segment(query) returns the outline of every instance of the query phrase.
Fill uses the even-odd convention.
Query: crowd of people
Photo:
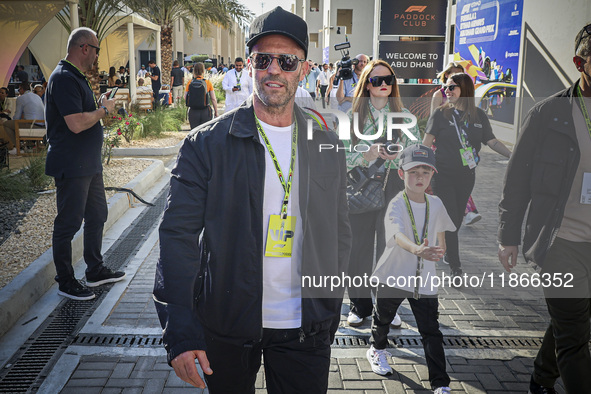
[[[157,264],[154,297],[169,363],[182,380],[213,392],[255,392],[255,379],[263,357],[268,392],[326,393],[328,386],[330,347],[340,322],[342,300],[346,289],[351,302],[346,324],[357,327],[371,316],[371,343],[366,355],[372,371],[383,376],[393,374],[386,348],[388,331],[401,325],[398,308],[407,299],[422,337],[431,390],[437,394],[451,393],[439,320],[437,288],[428,287],[426,280],[389,285],[389,277],[434,277],[438,260],[448,262],[451,276],[462,276],[458,233],[467,211],[474,212],[471,200],[482,145],[510,159],[500,204],[499,261],[508,272],[515,268],[524,217],[528,213],[523,249],[526,260],[541,267],[543,273],[577,273],[573,289],[543,288],[551,318],[530,383],[530,393],[553,393],[555,381],[560,376],[568,393],[591,391],[591,358],[589,350],[591,283],[588,264],[591,253],[591,119],[591,24],[584,27],[576,37],[574,63],[581,77],[573,86],[532,107],[513,152],[495,137],[486,113],[475,105],[473,80],[459,64],[449,64],[439,76],[443,87],[435,92],[424,134],[406,117],[392,135],[387,134],[388,113],[411,114],[402,104],[396,72],[387,62],[357,54],[349,78],[342,78],[340,66],[308,60],[308,34],[305,20],[279,7],[256,18],[250,27],[248,41],[249,56],[208,71],[200,61],[193,66],[191,78],[175,60],[171,75],[173,100],[186,100],[192,132],[184,141],[172,173],[169,196],[160,228],[160,256]],[[103,96],[97,101],[84,74],[98,57],[96,33],[81,27],[70,34],[67,54],[50,77],[47,91],[21,83],[16,114],[5,111],[6,88],[0,89],[0,105],[6,130],[11,131],[10,116],[46,120],[48,133],[47,173],[56,179],[58,212],[54,223],[53,252],[60,295],[79,300],[91,299],[96,295],[88,288],[122,280],[126,273],[105,267],[100,249],[106,213],[100,156],[103,129],[99,121],[114,110],[114,101]],[[305,97],[348,113],[352,139],[340,141],[335,133],[325,131],[297,104],[296,97]],[[375,276],[383,286],[316,289],[302,287],[302,277],[339,275],[345,271],[351,277]],[[70,241],[84,221],[85,285],[73,276]],[[159,68],[153,59],[136,74],[140,82],[149,79],[155,99],[162,83]],[[226,93],[225,110],[221,115],[211,82],[205,73],[224,73],[222,86]],[[111,67],[107,84],[114,87],[129,78],[128,70]],[[370,179],[377,185],[365,201],[357,200]],[[325,144],[339,147],[330,152],[317,149]],[[194,360],[198,361],[205,375],[200,376]]]

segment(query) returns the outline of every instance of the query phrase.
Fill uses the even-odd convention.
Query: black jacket
[[[205,124],[185,139],[172,174],[168,203],[160,227],[160,259],[157,266],[154,295],[169,361],[187,350],[205,350],[204,334],[235,345],[250,346],[262,339],[262,264],[264,247],[262,214],[265,172],[265,147],[260,143],[255,121],[251,97],[240,107]],[[319,151],[319,144],[340,145],[335,133],[314,129],[312,141],[307,139],[307,116],[296,106],[295,111],[299,127],[298,138],[299,197],[303,230],[302,275],[339,275],[347,269],[351,241],[346,194],[346,169],[344,152],[335,149]],[[333,335],[338,325],[343,289],[333,292],[317,289],[316,293],[302,288],[302,335],[310,335],[330,328]]]
[[[534,106],[524,121],[519,139],[511,156],[505,178],[502,198],[499,205],[500,219],[498,234],[498,243],[508,246],[519,245],[523,219],[529,204],[529,209],[523,241],[523,252],[526,260],[542,266],[548,251],[560,227],[566,204],[580,159],[580,153],[572,113],[572,105],[578,105],[575,94],[578,81],[573,86],[550,97]]]

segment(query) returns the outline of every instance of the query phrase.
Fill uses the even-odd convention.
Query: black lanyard
[[[428,236],[429,210],[429,201],[427,196],[425,193],[425,203],[426,201],[425,216],[424,226],[423,228],[422,237],[419,237],[418,231],[416,225],[413,212],[406,192],[404,192],[403,195],[407,210],[410,217],[412,229],[413,231],[414,241],[416,245],[421,245]],[[415,299],[420,299],[419,288],[419,284],[422,271],[424,267],[423,259],[417,256],[417,263],[416,276],[415,287],[413,295]]]
[[[281,216],[283,219],[287,218],[287,213],[288,203],[290,195],[293,175],[295,164],[297,148],[297,132],[298,134],[297,120],[294,116],[295,122],[295,126],[292,135],[290,166],[287,181],[286,182],[280,165],[271,144],[255,114],[256,125],[259,132],[266,145],[272,160],[280,182],[285,192],[284,198],[282,203]]]

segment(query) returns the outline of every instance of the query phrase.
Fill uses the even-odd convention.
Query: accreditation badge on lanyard
[[[427,196],[425,193],[425,200],[426,206],[424,226],[423,228],[422,237],[419,236],[413,212],[406,191],[403,194],[404,201],[411,221],[411,226],[413,231],[414,241],[416,245],[421,245],[428,236],[429,212],[429,201]],[[424,263],[423,259],[417,256],[416,278],[422,277],[422,272],[424,268]],[[419,280],[415,280],[415,287],[413,293],[413,299],[420,299],[419,286]]]
[[[591,173],[586,172],[583,173],[583,177],[581,195],[580,204],[591,204]],[[577,94],[579,101],[581,111],[585,120],[588,132],[591,138],[591,119],[587,110],[585,102],[581,91],[580,86],[577,86]]]
[[[258,130],[267,147],[279,179],[285,193],[281,206],[281,215],[270,215],[265,250],[265,257],[291,257],[293,249],[293,241],[295,233],[296,221],[296,216],[287,216],[289,198],[290,196],[297,149],[297,119],[292,135],[290,167],[286,183],[281,168],[271,144],[255,114],[255,118]]]
[[[462,147],[459,151],[461,156],[463,166],[467,166],[471,169],[476,168],[477,164],[474,153],[473,147],[467,145],[467,135],[465,131],[458,124],[456,117],[459,117],[459,113],[455,109],[452,117],[460,143]]]

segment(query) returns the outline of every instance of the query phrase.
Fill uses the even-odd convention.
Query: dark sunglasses
[[[100,47],[92,45],[93,44],[81,44],[80,46],[81,48],[85,46],[83,45],[87,45],[95,49],[96,50],[96,54],[99,55],[100,49]]]
[[[300,62],[304,62],[304,59],[300,59],[294,55],[282,54],[273,56],[273,54],[263,53],[256,53],[251,55],[252,62],[254,69],[259,70],[266,70],[272,63],[273,59],[277,59],[279,65],[282,70],[286,72],[293,72],[297,70]]]
[[[394,85],[396,81],[396,76],[394,75],[390,75],[388,76],[381,76],[373,77],[369,78],[369,82],[371,83],[373,87],[377,87],[381,86],[384,81],[387,85]]]
[[[457,87],[459,86],[457,85],[446,85],[445,88],[446,89],[452,92],[453,92],[453,90]]]
[[[584,26],[583,29],[587,34],[587,35],[591,35],[591,24]],[[582,34],[581,35],[577,42],[575,46],[575,50],[576,52],[582,40],[585,36],[586,35]]]

